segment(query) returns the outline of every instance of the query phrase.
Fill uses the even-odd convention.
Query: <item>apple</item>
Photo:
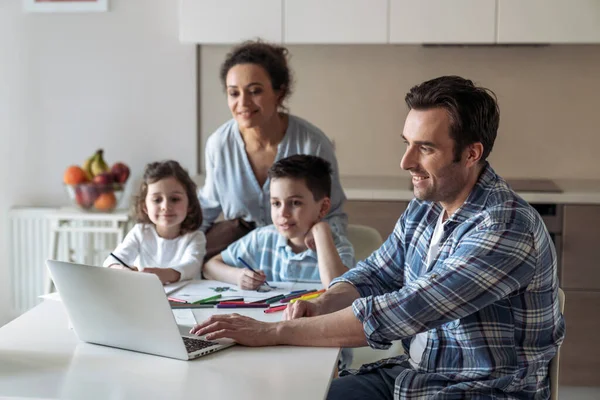
[[[86,209],[90,208],[92,206],[99,195],[100,194],[96,187],[92,184],[79,184],[81,185],[76,185],[75,190],[75,199],[78,205]]]
[[[106,172],[95,176],[92,180],[92,182],[98,185],[109,185],[113,183],[114,178],[111,172]]]
[[[114,178],[111,172],[106,172],[93,177],[92,182],[96,187],[99,193],[105,193],[113,191],[113,185],[112,185]]]
[[[113,176],[115,181],[119,183],[125,183],[130,175],[130,171],[129,167],[125,164],[121,162],[118,162],[113,165],[111,169],[111,173]]]

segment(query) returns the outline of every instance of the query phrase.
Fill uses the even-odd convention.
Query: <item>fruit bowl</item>
[[[116,208],[123,196],[124,190],[124,184],[115,182],[106,184],[90,182],[70,185],[65,184],[65,188],[70,199],[78,207],[89,211],[104,212],[110,212]]]

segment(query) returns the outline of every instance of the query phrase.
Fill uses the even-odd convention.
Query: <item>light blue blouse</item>
[[[232,119],[224,124],[208,138],[205,151],[205,184],[198,192],[203,214],[202,230],[206,231],[222,212],[226,220],[241,217],[245,220],[255,222],[258,227],[272,224],[270,209],[270,183],[269,179],[260,187],[249,162],[244,143],[236,121]],[[321,130],[301,118],[289,115],[288,129],[279,145],[275,161],[296,154],[308,154],[318,156],[330,162],[333,170],[332,178],[331,209],[326,219],[335,232],[345,235],[347,223],[347,216],[343,211],[343,204],[346,199],[339,180],[339,169],[332,144]]]

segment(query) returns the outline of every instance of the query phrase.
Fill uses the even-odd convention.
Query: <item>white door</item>
[[[238,43],[245,40],[260,38],[270,42],[281,43],[282,39],[282,0],[180,0],[180,22],[179,37],[181,42],[215,44],[229,44]]]
[[[495,43],[496,8],[496,0],[390,0],[390,43]]]
[[[600,0],[498,0],[498,43],[600,43]]]
[[[328,44],[343,43],[349,44],[372,43],[387,43],[388,0],[284,0],[284,43],[315,43]]]

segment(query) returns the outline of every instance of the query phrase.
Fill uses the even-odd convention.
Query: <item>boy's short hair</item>
[[[326,159],[311,155],[293,155],[275,162],[270,168],[268,172],[268,176],[272,182],[274,179],[283,178],[302,179],[313,195],[315,202],[331,195],[331,178],[332,170],[331,165]]]

